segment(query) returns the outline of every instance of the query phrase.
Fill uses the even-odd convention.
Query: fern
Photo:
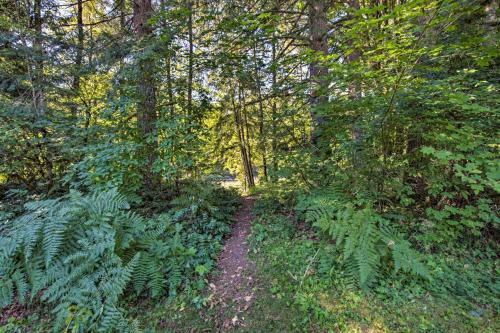
[[[66,197],[53,200],[31,202],[25,205],[26,214],[8,223],[5,231],[0,237],[0,306],[8,305],[15,301],[24,302],[40,294],[40,299],[50,305],[55,316],[52,329],[57,332],[77,326],[89,332],[100,331],[128,332],[130,328],[125,313],[120,306],[123,295],[128,288],[134,290],[136,295],[146,294],[151,297],[174,296],[181,287],[191,281],[191,276],[196,276],[195,267],[200,264],[210,268],[212,260],[220,249],[221,236],[229,230],[225,222],[230,219],[219,211],[217,197],[213,195],[214,187],[201,188],[195,187],[201,193],[198,197],[188,190],[173,204],[175,208],[168,213],[149,219],[145,219],[130,211],[126,198],[115,190],[85,195],[73,191]]]
[[[1,281],[0,284],[0,307],[3,307],[8,305],[12,303],[14,298],[14,285],[13,281],[9,279],[10,280]]]
[[[339,199],[339,195],[334,192],[332,196],[324,193],[314,196],[302,197],[297,208],[304,212],[306,219],[336,241],[336,245],[342,249],[342,255],[346,268],[348,280],[365,290],[377,281],[387,267],[392,266],[396,272],[401,271],[429,279],[429,273],[419,259],[419,255],[402,236],[394,231],[389,225],[389,221],[385,219],[374,211],[371,207],[359,208],[350,203],[345,203],[344,198]],[[387,258],[392,261],[392,265],[384,265]]]
[[[141,252],[149,249],[143,247],[140,240],[145,230],[143,219],[132,213],[122,211],[129,207],[123,197],[114,190],[86,196],[74,192],[64,200],[49,200],[26,204],[27,213],[11,223],[5,236],[0,237],[2,247],[0,259],[0,301],[3,306],[12,303],[15,297],[19,302],[24,302],[29,292],[32,296],[43,289],[41,299],[53,305],[53,310],[56,315],[54,330],[58,331],[73,314],[69,309],[86,309],[90,314],[86,320],[86,325],[97,330],[107,331],[112,328],[118,330],[124,316],[118,305],[121,296],[134,276],[137,267],[141,266]],[[156,278],[157,274],[150,272],[141,280],[149,280]],[[161,236],[161,230],[153,234],[147,233],[149,239]],[[143,257],[151,258],[158,254],[151,252]],[[100,315],[103,308],[107,311]]]

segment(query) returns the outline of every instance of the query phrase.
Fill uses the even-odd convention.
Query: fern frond
[[[381,261],[389,251],[396,271],[402,271],[420,276],[425,278],[429,277],[427,270],[419,259],[419,254],[410,248],[410,244],[399,235],[395,233],[388,226],[388,221],[369,207],[359,209],[350,203],[343,203],[337,199],[341,196],[334,191],[331,196],[322,194],[303,198],[303,202],[299,203],[298,207],[305,212],[306,221],[308,221],[335,240],[337,246],[341,248],[349,281],[357,281],[356,284],[362,288],[367,288],[378,279],[383,269]]]
[[[8,305],[12,304],[14,297],[14,284],[12,280],[8,279],[1,279],[0,282],[0,307],[8,306]]]
[[[80,327],[86,331],[127,332],[129,327],[123,311],[118,305],[124,292],[132,285],[136,293],[148,292],[152,297],[159,297],[168,292],[173,297],[184,281],[188,281],[197,265],[208,265],[219,250],[222,234],[228,230],[226,224],[215,217],[222,216],[216,205],[217,198],[212,197],[212,188],[195,187],[198,193],[187,193],[175,203],[179,205],[188,204],[180,214],[170,212],[151,219],[145,219],[127,210],[129,206],[124,196],[114,189],[87,195],[73,191],[66,197],[54,200],[39,201],[26,204],[27,213],[9,222],[6,232],[0,236],[0,305],[11,304],[15,299],[24,303],[29,292],[32,299],[41,292],[41,300],[50,304],[55,315],[53,326],[55,331],[62,331],[74,324],[77,317],[82,321]]]

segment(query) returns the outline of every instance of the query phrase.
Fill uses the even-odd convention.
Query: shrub
[[[0,303],[3,307],[17,300],[20,304],[39,297],[51,306],[55,315],[53,326],[54,331],[59,331],[64,327],[80,327],[87,331],[128,331],[131,327],[120,304],[123,294],[161,296],[168,291],[170,295],[174,295],[183,282],[187,285],[202,265],[205,270],[211,267],[212,261],[220,247],[219,241],[228,229],[223,220],[217,220],[208,214],[191,219],[197,223],[184,225],[181,214],[170,212],[147,220],[128,210],[129,206],[123,195],[114,190],[91,195],[83,195],[78,192],[71,192],[67,197],[28,203],[25,207],[28,212],[7,224],[7,231],[0,238]],[[203,229],[199,228],[207,218],[211,222]]]

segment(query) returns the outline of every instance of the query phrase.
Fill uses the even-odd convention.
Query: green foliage
[[[24,302],[29,291],[30,299],[34,299],[42,291],[41,299],[53,304],[56,317],[54,324],[54,330],[61,329],[65,324],[66,320],[82,310],[87,314],[84,321],[89,327],[104,330],[123,325],[124,321],[122,312],[118,306],[118,301],[140,260],[140,252],[136,250],[127,257],[125,251],[133,249],[131,241],[141,232],[142,219],[136,215],[125,211],[129,207],[124,198],[115,191],[110,191],[86,197],[74,191],[67,200],[60,199],[32,202],[25,205],[28,212],[10,223],[7,236],[1,238],[2,248],[2,302],[5,306],[13,301],[14,292],[20,302]]]
[[[281,180],[276,182],[272,182],[260,184],[257,188],[252,189],[252,194],[258,196],[259,200],[255,202],[253,209],[256,215],[260,216],[263,215],[267,216],[271,213],[285,213],[290,210],[290,207],[294,202],[296,194],[293,190],[295,185],[296,185],[293,179]]]
[[[259,327],[255,331],[273,331],[269,327],[280,326],[277,330],[291,332],[315,332],[333,330],[344,332],[371,330],[378,332],[492,332],[498,329],[496,290],[497,266],[489,255],[483,254],[478,265],[477,253],[471,253],[467,260],[438,254],[426,256],[426,267],[433,280],[415,279],[412,275],[396,273],[392,259],[383,262],[393,267],[382,271],[377,281],[367,293],[352,287],[351,269],[344,260],[344,249],[327,238],[315,236],[315,232],[302,230],[303,226],[295,222],[293,218],[286,218],[261,211],[261,217],[254,222],[250,243],[255,244],[258,251],[251,254],[258,268],[256,281],[263,291],[256,300],[256,304],[244,315],[249,327]],[[293,238],[285,237],[283,233],[272,233],[267,230],[280,229],[286,225],[295,229]],[[331,203],[333,199],[324,194],[315,196],[317,201],[323,198],[322,204]],[[299,200],[306,208],[315,200],[310,197],[306,200]],[[265,320],[266,314],[274,319],[269,321]]]
[[[127,329],[125,297],[173,298],[183,288],[200,307],[205,278],[213,266],[235,205],[235,195],[203,180],[206,175],[221,172],[252,183],[254,173],[263,189],[250,189],[258,196],[251,245],[256,254],[272,239],[284,246],[270,251],[297,267],[277,264],[284,276],[303,287],[293,300],[319,322],[331,315],[319,302],[313,282],[327,289],[338,274],[349,276],[350,283],[392,297],[391,287],[415,287],[415,295],[422,296],[425,290],[442,296],[460,289],[470,303],[497,308],[494,259],[498,249],[499,142],[498,137],[498,0],[319,1],[316,7],[309,1],[222,1],[216,7],[210,2],[162,1],[160,7],[141,0],[133,11],[131,2],[118,1],[111,11],[109,1],[77,2],[0,0],[0,304],[25,303],[41,298],[55,311],[57,327],[68,326],[75,330]],[[323,231],[335,246],[320,246],[307,240],[311,224]],[[321,278],[299,277],[298,268],[314,266]],[[128,202],[138,206],[147,219],[129,211]],[[422,329],[447,331],[422,321]],[[144,17],[133,17],[131,26],[124,20],[128,12]],[[26,204],[27,215],[20,208],[28,197],[38,201]],[[424,267],[414,247],[427,255]],[[314,193],[297,199],[297,193]],[[444,287],[429,288],[432,281]],[[362,298],[349,294],[354,303]],[[334,329],[351,330],[345,325]]]
[[[291,239],[295,234],[295,228],[294,223],[284,216],[277,215],[273,215],[268,213],[254,220],[251,228],[252,236],[250,240],[250,247],[254,253],[258,253],[260,243],[268,239],[276,239],[280,238],[287,239]]]
[[[428,271],[421,262],[419,254],[411,248],[409,243],[391,228],[389,221],[378,214],[371,207],[359,208],[351,203],[346,203],[333,197],[328,197],[323,194],[318,196],[311,196],[299,199],[298,209],[305,211],[306,220],[324,232],[335,241],[337,246],[342,249],[342,256],[350,276],[360,287],[365,288],[375,283],[386,270],[392,269],[396,272],[401,271],[429,279]]]
[[[65,327],[80,327],[88,331],[128,331],[130,327],[120,301],[126,291],[132,291],[138,296],[146,294],[153,298],[163,296],[167,291],[173,297],[181,285],[187,287],[212,267],[213,259],[220,248],[221,237],[228,229],[225,224],[227,216],[218,215],[225,220],[215,220],[215,216],[198,214],[198,221],[192,215],[189,221],[181,221],[182,215],[175,211],[146,220],[128,210],[129,206],[123,195],[113,190],[86,196],[74,191],[66,198],[26,203],[27,213],[7,224],[7,233],[0,238],[1,249],[1,306],[9,305],[16,300],[21,303],[38,298],[51,305],[55,316],[53,330],[58,331]],[[185,207],[195,214],[193,207]],[[205,226],[208,218],[211,222]]]
[[[494,210],[491,196],[499,192],[499,164],[495,161],[494,142],[474,132],[472,128],[466,126],[459,128],[449,126],[446,137],[440,137],[438,145],[447,148],[438,150],[430,146],[425,146],[421,148],[422,155],[430,161],[426,174],[429,183],[428,192],[430,196],[437,204],[433,207],[426,207],[426,217],[435,224],[432,233],[434,241],[443,242],[450,242],[454,240],[481,236],[482,232],[486,230],[497,229],[500,221]]]
[[[64,178],[64,182],[69,183],[72,188],[83,190],[91,189],[98,191],[105,191],[111,188],[118,188],[120,192],[125,194],[129,200],[140,201],[136,194],[141,187],[140,163],[137,159],[140,145],[131,141],[120,140],[119,144],[114,143],[118,138],[114,134],[109,134],[99,140],[103,143],[93,144],[89,144],[81,149],[84,156],[79,162],[74,164]]]

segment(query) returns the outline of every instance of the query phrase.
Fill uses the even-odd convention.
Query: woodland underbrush
[[[225,234],[230,230],[231,218],[239,202],[237,192],[206,182],[186,183],[174,199],[163,202],[157,201],[143,202],[132,209],[127,198],[115,189],[84,194],[73,190],[61,197],[27,202],[14,212],[2,214],[2,231],[0,235],[0,299],[3,313],[0,332],[133,332],[142,330],[140,320],[132,320],[129,315],[135,307],[149,300],[173,301],[181,294],[194,306],[201,306],[201,292],[205,287],[205,277],[213,268]],[[137,211],[151,213],[141,215]],[[11,204],[17,201],[10,197]]]
[[[255,220],[252,227],[251,252],[263,280],[270,281],[267,297],[262,297],[261,304],[274,313],[297,313],[285,330],[292,331],[359,332],[363,331],[384,332],[497,332],[500,327],[498,316],[498,267],[493,248],[473,249],[462,243],[455,243],[442,250],[430,250],[407,225],[390,223],[391,217],[341,200],[339,193],[320,191],[314,193],[288,190],[283,185],[258,191],[260,197],[255,206]]]

